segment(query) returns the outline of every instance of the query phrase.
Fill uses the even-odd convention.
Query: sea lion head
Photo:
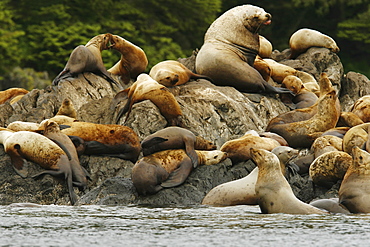
[[[159,83],[163,85],[170,86],[172,86],[176,84],[179,80],[179,75],[169,70],[161,69],[162,70],[158,70],[156,74],[153,79],[154,79]]]
[[[111,40],[111,38],[112,34],[108,33],[104,34],[101,34],[94,37],[84,46],[90,46],[92,45],[97,47],[101,50],[100,51],[109,49],[110,48],[109,43]]]
[[[262,25],[269,25],[271,22],[272,16],[270,13],[264,12],[266,11],[262,8],[256,6],[250,5],[246,5],[246,10],[244,14],[243,23],[243,24],[246,28],[247,29],[253,33],[255,33],[259,30]]]
[[[60,132],[60,128],[58,124],[54,121],[50,120],[46,120],[41,123],[39,129],[35,132],[42,133],[58,133]]]
[[[255,162],[260,170],[267,169],[280,169],[280,162],[277,156],[273,153],[264,149],[250,148],[250,152],[252,160]]]

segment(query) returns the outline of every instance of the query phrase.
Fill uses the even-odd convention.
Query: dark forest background
[[[309,28],[317,30],[334,38],[341,49],[339,55],[344,66],[345,72],[354,71],[370,76],[369,60],[370,50],[370,0],[283,0],[275,1],[267,0],[251,1],[229,0],[180,0],[125,0],[121,1],[105,0],[0,0],[0,90],[12,87],[22,87],[27,89],[44,88],[63,68],[72,50],[77,46],[85,43],[96,35],[108,32],[119,35],[142,48],[146,52],[149,62],[148,71],[155,64],[164,60],[190,56],[193,50],[202,46],[204,33],[215,18],[232,7],[244,4],[252,4],[263,8],[273,16],[271,25],[261,30],[260,34],[266,37],[272,43],[274,48],[281,51],[288,48],[290,35],[301,28]],[[104,64],[109,68],[119,60],[120,54],[116,51],[103,51]]]

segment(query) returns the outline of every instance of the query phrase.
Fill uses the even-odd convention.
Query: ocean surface
[[[0,206],[0,246],[298,246],[370,246],[370,214],[348,215],[337,214],[333,215],[313,215],[261,214],[258,206],[209,207],[204,206],[184,207],[113,206],[64,206],[48,205],[36,207],[18,207],[9,206]]]

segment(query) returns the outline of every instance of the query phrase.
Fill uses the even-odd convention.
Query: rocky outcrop
[[[175,95],[183,112],[182,120],[184,125],[193,132],[214,142],[219,149],[224,142],[239,137],[251,129],[262,132],[271,118],[290,110],[280,99],[278,95],[267,95],[242,93],[231,87],[218,87],[206,80],[201,79],[168,89]],[[194,170],[183,185],[174,188],[164,189],[155,195],[147,196],[138,196],[130,179],[133,163],[119,158],[82,155],[80,162],[91,173],[91,180],[86,191],[75,191],[80,199],[78,204],[107,204],[118,205],[139,204],[164,205],[173,204],[180,205],[199,204],[208,191],[219,184],[246,176],[255,166],[251,160],[233,165],[229,159],[216,165],[208,166],[201,166]],[[101,78],[89,73],[84,73],[75,78],[71,78],[60,82],[58,86],[49,86],[42,90],[34,89],[14,105],[7,103],[0,105],[0,126],[6,126],[15,120],[35,122],[39,122],[56,114],[64,98],[69,97],[77,110],[79,121],[107,124],[115,123],[117,112],[124,106],[125,100],[116,106],[111,101],[119,89]],[[284,53],[274,52],[274,56],[279,57],[280,62],[312,74],[318,79],[321,72],[327,72],[332,82],[340,93],[342,109],[347,111],[356,99],[367,93],[368,78],[354,72],[343,74],[343,67],[338,56],[324,48],[312,48],[294,60],[284,59]],[[46,204],[70,204],[65,182],[47,175],[38,181],[31,178],[23,179],[16,174],[12,167],[9,157],[0,145],[0,204],[8,204],[14,202],[32,202]],[[127,121],[123,115],[117,122],[132,128],[138,135],[141,140],[147,136],[165,127],[167,123],[154,104],[147,100],[135,104]],[[317,198],[331,197],[336,195],[339,184],[330,189],[317,187],[314,189],[307,175],[289,174],[289,181],[296,195],[305,202]],[[192,69],[194,65],[195,52],[191,58],[179,60]],[[31,164],[30,174],[34,174],[42,170],[37,164]]]

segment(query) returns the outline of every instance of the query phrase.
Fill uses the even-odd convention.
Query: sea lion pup
[[[87,184],[87,179],[91,177],[88,173],[80,164],[79,158],[74,144],[71,140],[67,135],[62,133],[57,123],[53,121],[49,120],[44,123],[40,126],[39,131],[45,136],[54,142],[60,147],[62,148],[69,158],[72,171],[72,177],[73,185],[77,187],[82,191],[86,190]],[[49,170],[42,173],[45,174],[49,174]]]
[[[222,206],[245,205],[258,205],[258,201],[255,192],[255,185],[257,180],[258,174],[258,166],[252,170],[252,172],[243,178],[225,183],[219,185],[210,190],[204,198],[203,197],[202,203],[203,205]],[[298,154],[298,150],[285,146],[280,146],[272,150],[279,158],[281,167],[285,175],[286,166],[287,162],[293,157]]]
[[[158,63],[151,68],[149,75],[151,77],[159,83],[167,87],[178,86],[186,83],[191,79],[204,79],[214,82],[207,76],[194,73],[184,65],[178,61],[172,60],[167,60]]]
[[[314,184],[323,187],[330,188],[340,180],[342,180],[349,166],[352,161],[352,156],[345,152],[341,151],[331,151],[322,154],[315,159],[311,164],[309,168],[309,175]]]
[[[300,29],[291,35],[289,42],[290,50],[291,48],[291,53],[290,58],[293,59],[302,53],[304,53],[308,48],[313,47],[322,47],[327,48],[331,51],[336,53],[340,50],[335,41],[330,37],[318,31],[306,28],[302,28],[304,29]]]
[[[0,141],[4,146],[5,152],[10,156],[14,169],[21,177],[26,178],[28,175],[28,165],[27,160],[35,163],[46,169],[51,170],[47,172],[54,176],[63,176],[67,183],[71,204],[73,205],[77,202],[77,197],[73,189],[72,176],[72,171],[69,159],[65,152],[55,143],[43,135],[34,132],[26,131],[13,132],[4,128],[0,128]],[[32,177],[36,179],[40,177],[39,176],[44,174],[44,172]]]
[[[339,198],[329,198],[327,199],[319,199],[311,201],[309,204],[313,206],[329,212],[332,213],[350,214],[350,212],[345,208],[341,205],[339,203]]]
[[[164,188],[168,188],[178,186],[185,182],[186,179],[194,168],[193,169],[192,161],[183,149],[173,149],[171,150],[166,150],[154,153],[144,157],[137,161],[132,170],[131,179],[139,195],[143,195],[154,194]],[[196,150],[198,158],[198,165],[213,165],[219,163],[227,158],[226,153],[218,150],[208,151],[204,151]]]
[[[294,194],[288,182],[283,175],[281,169],[278,157],[274,154],[266,150],[251,148],[250,152],[253,160],[257,165],[259,169],[257,181],[255,187],[256,195],[258,199],[258,203],[262,213],[267,214],[276,213],[299,214],[324,214],[326,212],[314,207],[299,200]]]
[[[252,147],[265,149],[270,151],[275,148],[282,145],[278,141],[272,138],[258,136],[260,135],[254,131],[248,131],[246,134],[236,139],[230,140],[226,142],[221,146],[220,150],[227,153],[228,156],[231,160],[234,165],[239,162],[246,161],[251,158],[250,153],[250,148]]]
[[[58,85],[59,81],[65,79],[69,77],[74,77],[81,73],[87,72],[91,72],[102,77],[108,81],[112,84],[116,84],[118,88],[123,88],[120,84],[113,79],[104,66],[101,54],[102,51],[108,49],[108,45],[110,40],[111,34],[107,33],[108,34],[101,34],[94,37],[85,45],[80,45],[75,48],[70,55],[69,59],[61,73],[53,80],[52,85]]]
[[[366,146],[368,141],[369,135],[369,131],[370,123],[364,123],[350,128],[345,134],[343,138],[343,151],[348,153],[351,154],[353,147],[357,146],[358,147],[362,149],[366,149]],[[370,149],[367,149],[369,153]]]
[[[77,112],[74,106],[72,101],[68,98],[65,98],[62,102],[62,103],[56,114],[57,115],[61,115],[77,119]]]
[[[354,147],[352,150],[353,161],[350,165],[345,175],[338,192],[339,198],[339,203],[349,210],[352,213],[370,213],[370,171],[369,173],[370,165],[370,155],[366,150],[362,150],[358,147]]]
[[[292,75],[287,75],[282,82],[282,86],[292,91],[294,95],[292,99],[292,103],[293,102],[296,109],[300,109],[309,107],[313,105],[317,102],[318,98],[316,94],[307,89],[303,84],[301,79],[296,76]]]
[[[62,127],[66,127],[60,131],[69,136],[77,136],[83,139],[85,143],[85,149],[84,154],[91,155],[101,155],[110,156],[132,161],[134,163],[136,162],[141,150],[139,137],[137,135],[132,129],[126,126],[107,124],[98,124],[86,122],[70,122]]]
[[[162,115],[166,118],[169,126],[175,126],[181,125],[181,121],[182,111],[179,104],[174,96],[165,86],[160,84],[148,75],[143,73],[138,76],[137,81],[128,88],[118,93],[117,94],[112,101],[112,105],[116,105],[116,102],[118,102],[125,98],[128,98],[126,103],[124,107],[119,111],[116,117],[116,122],[117,124],[120,117],[127,112],[125,121],[127,121],[132,109],[133,104],[140,102],[144,100],[149,100],[158,107],[158,109]]]
[[[197,167],[198,163],[198,159],[197,154],[194,150],[215,150],[216,146],[209,141],[199,136],[197,136],[191,131],[181,127],[171,126],[158,131],[146,137],[141,143],[142,151],[144,156],[152,154],[159,151],[171,149],[185,149],[186,153],[192,161],[193,167]]]
[[[241,5],[233,8],[227,11],[215,20],[208,29],[204,38],[204,43],[200,49],[196,57],[196,73],[208,76],[219,86],[231,86],[242,92],[259,93],[291,93],[288,89],[273,87],[264,80],[261,75],[253,66],[255,59],[260,47],[260,44],[258,32],[261,26],[271,24],[271,15],[265,12],[264,9],[251,5]]]
[[[260,44],[258,54],[261,58],[267,58],[271,57],[273,47],[272,46],[271,42],[263,36],[259,35],[259,42]]]
[[[2,91],[0,91],[0,104],[2,104],[9,100],[10,100],[15,97],[20,95],[24,95],[28,93],[29,91],[25,89],[21,88],[9,88],[9,89]]]
[[[121,59],[111,68],[107,71],[114,75],[120,75],[122,81],[126,84],[130,83],[130,79],[136,80],[137,76],[145,71],[148,64],[148,61],[145,52],[139,47],[135,45],[121,37],[117,35],[112,35],[110,38],[110,42],[113,44],[108,48],[113,48],[121,53]]]
[[[370,95],[366,95],[356,100],[356,101],[352,107],[351,110],[351,112],[355,114],[364,122],[370,122]]]

